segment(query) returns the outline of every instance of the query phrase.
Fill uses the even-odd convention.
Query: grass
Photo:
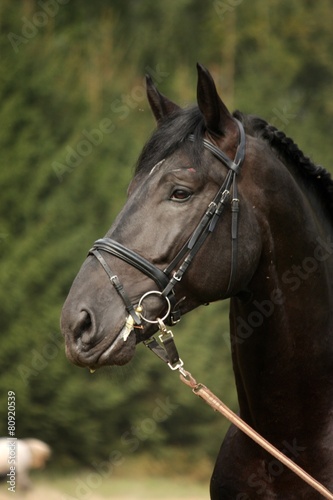
[[[158,470],[151,461],[150,471],[147,471],[148,464],[143,464],[141,459],[137,465],[134,461],[126,464],[126,469],[112,471],[102,470],[97,471],[92,469],[74,472],[62,471],[38,471],[31,475],[34,489],[23,495],[18,491],[14,494],[6,491],[6,484],[0,484],[0,500],[7,500],[11,499],[20,500],[103,500],[107,499],[122,500],[209,500],[209,481],[206,473],[209,469],[208,464],[200,464],[200,480],[196,474],[168,474]]]
[[[56,479],[35,479],[33,489],[26,494],[22,495],[18,491],[14,494],[7,491],[5,484],[1,484],[0,495],[0,500],[8,500],[14,498],[17,500],[102,500],[106,499],[125,500],[208,500],[209,496],[208,490],[208,486],[201,483],[195,484],[187,479],[173,478],[151,478],[147,477],[140,479],[133,479],[129,476],[127,479],[113,478],[104,478],[100,484],[99,481],[85,483],[86,476],[79,474]]]

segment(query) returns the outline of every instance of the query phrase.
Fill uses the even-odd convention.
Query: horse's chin
[[[122,330],[112,344],[103,351],[98,358],[97,365],[89,366],[89,368],[94,369],[98,368],[102,366],[109,366],[116,365],[120,366],[126,364],[131,361],[134,356],[136,344],[136,340],[134,331],[131,332],[126,340],[124,340]]]
[[[103,367],[116,365],[120,366],[126,364],[132,360],[135,352],[136,342],[135,333],[132,331],[124,341],[123,332],[122,330],[111,343],[107,344],[105,341],[94,347],[89,350],[82,349],[82,350],[76,348],[75,353],[67,344],[66,349],[66,357],[74,364],[83,368],[88,368],[92,371]]]

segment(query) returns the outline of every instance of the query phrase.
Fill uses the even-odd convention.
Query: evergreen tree
[[[162,2],[151,1],[69,2],[57,0],[29,0],[20,3],[3,0],[0,6],[0,100],[1,199],[0,204],[0,282],[1,337],[0,424],[1,434],[6,435],[7,394],[10,389],[17,394],[17,437],[37,436],[49,443],[62,463],[92,462],[108,455],[113,448],[125,454],[149,450],[159,456],[167,445],[214,455],[227,424],[187,391],[167,369],[140,347],[133,363],[125,367],[101,371],[93,376],[67,363],[58,324],[61,308],[72,281],[92,242],[105,233],[123,204],[135,161],[154,124],[145,96],[144,74],[149,71],[163,92],[182,105],[195,100],[196,60],[210,67],[229,106],[261,115],[295,138],[304,152],[330,169],[331,146],[328,134],[333,116],[332,85],[333,12],[329,0],[280,2],[215,0],[207,4],[197,0]],[[194,311],[176,329],[180,352],[188,368],[236,409],[237,405],[229,354],[227,306],[227,302]],[[165,420],[154,422],[154,410],[164,404]],[[151,430],[141,428],[146,419],[150,420]]]

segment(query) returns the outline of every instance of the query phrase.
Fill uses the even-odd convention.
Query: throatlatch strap
[[[238,225],[239,203],[237,185],[236,180],[234,176],[233,183],[233,196],[231,202],[231,211],[232,215],[231,226],[231,266],[229,282],[227,289],[227,296],[234,285],[234,281],[236,276],[238,256],[237,240],[238,234]]]

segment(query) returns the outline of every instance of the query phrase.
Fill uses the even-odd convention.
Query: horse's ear
[[[197,100],[199,108],[204,117],[207,130],[216,135],[223,135],[229,123],[234,123],[232,116],[218,94],[216,88],[214,81],[210,73],[205,67],[198,63],[197,66],[198,75],[197,94]]]
[[[181,109],[178,105],[169,100],[167,97],[160,93],[154,84],[152,79],[150,75],[146,75],[146,79],[147,95],[149,103],[156,120],[158,124],[165,118],[177,110]]]

